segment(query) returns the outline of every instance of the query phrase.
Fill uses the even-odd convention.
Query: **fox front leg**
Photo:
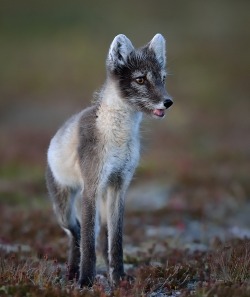
[[[116,286],[123,277],[125,276],[123,262],[123,240],[122,236],[123,230],[123,225],[124,203],[124,192],[119,189],[115,187],[109,187],[108,192],[107,208],[108,212],[107,218],[108,226],[108,248],[109,256],[108,254],[109,262],[109,273],[110,279],[112,284]]]
[[[95,224],[96,208],[95,197],[96,199],[95,191],[88,191],[88,189],[85,189],[83,194],[82,215],[81,240],[80,247],[81,251],[80,270],[80,275],[78,283],[80,287],[87,286],[92,286],[95,277],[96,271],[95,264],[96,266],[95,242]]]

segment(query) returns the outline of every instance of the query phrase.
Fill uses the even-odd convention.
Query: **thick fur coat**
[[[139,128],[143,113],[159,118],[164,117],[165,109],[173,104],[165,89],[166,67],[165,40],[159,33],[145,46],[139,49],[135,49],[129,39],[125,35],[119,34],[113,41],[110,47],[106,63],[107,73],[107,79],[98,96],[95,104],[70,118],[58,131],[52,139],[48,151],[48,164],[46,176],[48,190],[53,203],[54,210],[60,224],[70,237],[69,274],[69,279],[78,278],[79,286],[92,285],[95,275],[95,265],[96,259],[95,250],[98,226],[100,225],[100,242],[105,260],[109,268],[110,281],[116,285],[124,275],[122,239],[124,204],[125,195],[139,160],[140,152],[140,143]]]

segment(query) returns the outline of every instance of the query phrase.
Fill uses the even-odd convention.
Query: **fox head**
[[[117,84],[122,99],[135,109],[143,112],[157,118],[162,118],[165,114],[165,109],[169,108],[173,103],[165,88],[166,70],[166,47],[164,37],[160,34],[156,34],[150,42],[144,47],[137,49],[134,48],[130,40],[125,35],[121,34],[115,37],[110,47],[106,63],[107,71],[108,76],[112,78]]]

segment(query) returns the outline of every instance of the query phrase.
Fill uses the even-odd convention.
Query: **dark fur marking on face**
[[[130,104],[136,105],[138,109],[147,113],[149,112],[146,107],[144,103],[139,100],[135,102],[134,98],[144,98],[153,104],[157,104],[162,101],[162,100],[166,94],[165,87],[165,83],[162,79],[161,72],[163,69],[157,59],[154,52],[146,47],[133,51],[128,55],[126,63],[123,65],[118,65],[115,69],[113,73],[114,78],[118,81],[119,87],[122,97],[128,100],[133,99],[133,103]],[[136,84],[133,74],[137,71],[145,75],[145,81],[143,85]],[[147,77],[148,72],[152,78],[150,81]]]

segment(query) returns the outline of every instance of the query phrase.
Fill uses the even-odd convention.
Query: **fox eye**
[[[141,85],[145,83],[145,78],[143,77],[139,77],[135,79],[136,82]]]

